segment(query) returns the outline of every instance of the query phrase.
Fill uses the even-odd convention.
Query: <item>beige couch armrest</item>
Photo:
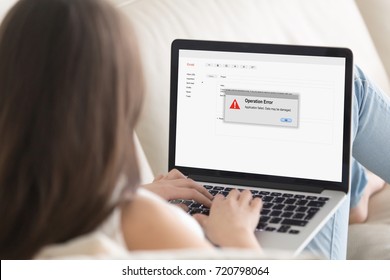
[[[378,52],[381,59],[386,70],[388,76],[390,79],[390,51],[389,53],[390,45],[390,22],[389,18],[390,8],[390,1],[386,0],[355,0],[364,19]]]

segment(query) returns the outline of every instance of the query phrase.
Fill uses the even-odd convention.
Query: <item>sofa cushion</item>
[[[390,51],[389,53],[390,45],[390,27],[389,15],[390,7],[390,1],[386,0],[356,0],[358,6],[365,21],[369,31],[381,58],[389,78],[390,76]]]
[[[372,197],[369,204],[369,215],[365,224],[355,224],[349,226],[348,246],[347,259],[390,259],[390,209],[389,205],[390,197],[390,186],[389,184],[385,186],[386,187]]]
[[[10,8],[15,4],[17,0],[1,0],[0,3],[0,23]]]
[[[348,259],[356,259],[377,260],[381,259],[386,260],[390,260],[390,242],[389,238],[390,234],[390,226],[385,224],[363,224],[359,225],[350,225],[347,258]]]

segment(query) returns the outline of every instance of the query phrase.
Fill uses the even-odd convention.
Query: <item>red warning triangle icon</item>
[[[234,99],[230,107],[230,109],[238,109],[239,111],[240,107],[236,99]]]

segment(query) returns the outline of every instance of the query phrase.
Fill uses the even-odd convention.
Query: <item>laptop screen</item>
[[[174,161],[176,166],[285,177],[337,182],[341,182],[343,178],[344,128],[345,102],[346,58],[327,56],[206,50],[180,49],[178,52],[175,151]]]

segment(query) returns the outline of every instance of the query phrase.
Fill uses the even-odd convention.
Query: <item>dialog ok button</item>
[[[281,122],[290,123],[292,122],[292,118],[281,118],[280,120]]]

